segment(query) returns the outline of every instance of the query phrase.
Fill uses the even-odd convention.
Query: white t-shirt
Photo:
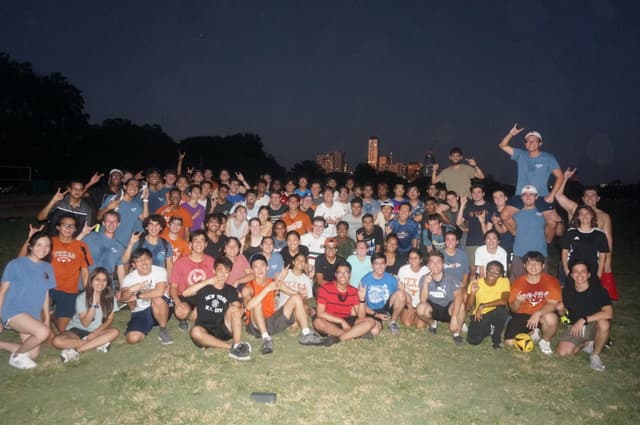
[[[412,302],[412,307],[416,307],[420,301],[420,279],[429,273],[429,270],[427,266],[422,266],[418,272],[413,272],[410,265],[406,264],[400,268],[397,277],[398,283],[404,283],[405,291],[410,294]]]
[[[142,277],[135,269],[125,276],[122,283],[122,288],[130,287],[142,282],[146,283],[143,290],[147,291],[154,288],[159,283],[164,282],[166,285],[168,281],[166,269],[158,266],[152,265],[151,273]],[[136,299],[136,306],[133,312],[143,311],[151,306],[151,299]],[[167,296],[167,292],[165,290],[165,296]]]
[[[482,245],[477,248],[475,254],[475,259],[474,266],[481,266],[486,268],[487,264],[492,261],[499,261],[503,266],[505,271],[507,268],[507,253],[502,247],[498,246],[495,254],[490,254],[487,249],[486,245]]]
[[[344,206],[336,202],[335,201],[331,207],[327,207],[324,201],[322,204],[318,205],[314,213],[314,217],[322,217],[326,220],[332,220],[339,221],[346,213]],[[337,234],[336,228],[336,224],[328,224],[324,231],[323,235],[327,237],[335,237]]]
[[[299,293],[304,293],[307,298],[313,298],[313,286],[311,278],[307,275],[303,273],[297,277],[291,270],[287,275],[284,280],[285,285],[289,288]],[[284,305],[289,299],[289,295],[288,295],[281,291],[279,291],[278,296],[276,303],[276,309],[278,309]]]
[[[324,254],[325,250],[324,245],[326,238],[323,234],[319,238],[315,238],[311,232],[302,235],[300,240],[301,245],[305,246],[309,249],[308,263],[313,266],[315,265],[315,261],[318,256]]]

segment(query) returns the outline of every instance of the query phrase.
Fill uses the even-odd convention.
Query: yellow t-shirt
[[[479,288],[475,295],[475,301],[473,313],[474,314],[480,304],[486,304],[501,299],[504,292],[510,293],[510,283],[508,278],[500,277],[492,287],[486,283],[484,278],[480,278],[478,281]],[[495,309],[495,307],[485,307],[482,314],[486,314]],[[468,294],[471,294],[471,283],[467,287]]]

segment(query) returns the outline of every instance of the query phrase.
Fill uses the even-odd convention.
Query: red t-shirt
[[[356,289],[350,285],[347,285],[347,291],[344,293],[338,291],[336,282],[328,282],[318,288],[317,303],[325,305],[326,312],[338,318],[344,319],[352,315],[351,313],[354,306],[358,306],[359,302],[358,294]]]
[[[521,293],[525,296],[525,300],[520,305],[519,309],[515,313],[530,315],[537,311],[541,310],[546,304],[548,300],[562,301],[562,293],[559,282],[556,278],[546,273],[542,273],[540,280],[537,284],[532,284],[528,282],[526,274],[519,277],[512,283],[509,299],[510,303],[514,302],[518,294]]]
[[[178,295],[181,295],[185,289],[192,285],[212,277],[215,276],[214,267],[214,259],[206,254],[201,262],[194,261],[188,256],[181,257],[174,263],[170,279],[171,284],[177,284]]]

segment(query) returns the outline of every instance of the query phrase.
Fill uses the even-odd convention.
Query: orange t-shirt
[[[56,280],[56,289],[71,294],[77,294],[82,269],[94,264],[88,246],[83,242],[75,239],[70,242],[63,242],[57,237],[52,237],[51,262],[54,272]]]
[[[298,211],[295,217],[292,219],[286,211],[283,215],[282,213],[281,220],[287,225],[287,232],[294,230],[300,235],[310,232],[312,230],[312,226],[310,218],[308,214],[304,212]]]
[[[532,284],[528,282],[526,274],[519,277],[512,283],[509,299],[510,303],[514,302],[518,294],[521,293],[525,296],[525,300],[520,305],[519,309],[515,313],[532,315],[531,314],[542,309],[546,304],[548,300],[562,301],[562,291],[558,280],[554,277],[542,272],[540,280],[537,284]]]
[[[192,227],[192,218],[188,211],[182,208],[177,208],[179,209],[175,211],[169,210],[170,206],[166,205],[168,206],[163,206],[157,209],[155,213],[161,215],[165,218],[166,223],[165,227],[161,233],[162,236],[168,237],[169,231],[169,222],[170,218],[176,216],[182,218],[183,224],[183,233],[182,237],[186,239],[186,230]]]
[[[266,295],[262,301],[262,310],[264,318],[266,319],[272,316],[275,312],[275,299],[276,291],[272,291]],[[254,279],[246,284],[253,290],[253,297],[255,297],[262,292],[273,279],[269,278],[265,278],[265,285],[259,285]],[[247,311],[246,313],[248,320],[250,317],[250,311]]]
[[[179,238],[175,240],[170,239],[169,237],[164,237],[171,244],[173,251],[173,259],[174,263],[179,258],[183,256],[187,256],[191,253],[191,249],[188,242],[186,240]]]

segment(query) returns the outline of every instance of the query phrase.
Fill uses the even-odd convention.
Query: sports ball
[[[525,352],[530,352],[534,349],[534,344],[533,340],[529,334],[525,333],[520,333],[514,336],[514,346],[518,351]]]

